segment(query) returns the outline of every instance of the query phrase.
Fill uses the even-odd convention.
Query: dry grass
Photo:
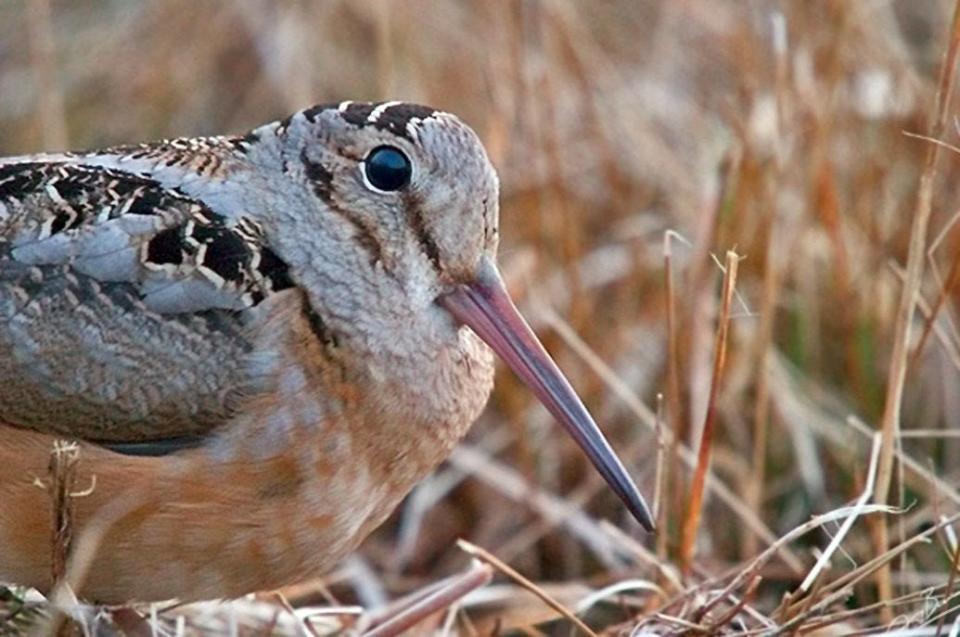
[[[410,631],[469,635],[571,633],[557,606],[599,634],[699,633],[956,633],[958,629],[957,517],[960,506],[960,335],[957,120],[936,86],[951,42],[952,1],[615,1],[590,5],[564,0],[457,3],[452,0],[359,2],[8,0],[0,3],[0,155],[244,129],[317,101],[393,97],[422,101],[459,113],[479,131],[502,177],[502,264],[514,293],[649,495],[660,472],[659,538],[645,537],[527,390],[504,371],[490,406],[465,443],[342,568],[320,581],[236,602],[124,611],[112,621],[89,608],[78,614],[79,626],[123,626],[128,633],[321,634],[344,627],[375,629],[415,608],[431,614]],[[713,257],[734,248],[740,256],[721,383],[714,382],[723,274]],[[680,539],[707,412],[713,414],[702,513],[685,546]],[[46,607],[32,595],[13,589],[0,598],[0,627],[31,626]],[[536,594],[497,567],[491,585],[457,546],[458,537],[484,549],[534,587]]]

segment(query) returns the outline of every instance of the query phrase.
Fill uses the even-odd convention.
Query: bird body
[[[634,512],[647,513],[621,465],[599,457],[613,454],[577,399],[510,303],[495,270],[499,184],[475,133],[453,115],[402,102],[318,105],[240,136],[186,139],[84,152],[0,159],[0,564],[0,578],[48,590],[51,584],[51,504],[43,489],[51,446],[58,437],[82,441],[76,483],[92,487],[75,498],[77,528],[97,541],[79,593],[102,602],[232,596],[298,581],[329,569],[383,521],[412,487],[447,456],[482,410],[493,384],[493,347],[525,378],[578,439]]]

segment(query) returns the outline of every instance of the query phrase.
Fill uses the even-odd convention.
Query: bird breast
[[[292,291],[265,305],[266,315],[250,327],[259,333],[250,362],[254,384],[268,390],[248,398],[233,422],[221,428],[205,449],[213,461],[258,463],[280,456],[298,456],[305,471],[314,472],[316,467],[363,467],[361,473],[328,476],[322,493],[330,495],[330,478],[347,480],[344,489],[363,488],[362,482],[390,486],[381,508],[391,507],[447,456],[481,412],[493,387],[493,352],[467,327],[443,335],[422,330],[400,347],[379,346],[377,339],[334,338],[312,319],[305,296],[294,296]]]

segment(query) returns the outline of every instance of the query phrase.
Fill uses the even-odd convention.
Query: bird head
[[[370,103],[346,102],[310,108],[276,125],[273,131],[288,138],[282,152],[283,168],[302,181],[318,210],[333,217],[360,257],[349,266],[365,273],[362,281],[401,287],[405,301],[421,307],[427,318],[452,331],[471,329],[515,372],[574,439],[642,526],[652,531],[653,520],[635,484],[571,386],[512,302],[496,265],[499,185],[495,171],[476,133],[455,116],[427,107],[402,102]]]

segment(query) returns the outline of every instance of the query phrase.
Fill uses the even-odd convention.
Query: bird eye
[[[412,172],[411,162],[403,152],[393,146],[379,146],[370,152],[364,162],[364,175],[369,185],[378,190],[387,192],[399,190],[409,183]]]

